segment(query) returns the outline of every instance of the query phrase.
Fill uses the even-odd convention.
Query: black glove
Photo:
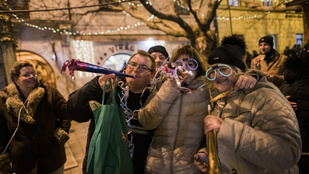
[[[69,140],[69,138],[68,133],[61,128],[58,127],[54,132],[55,133],[53,133],[57,140],[59,144],[63,144]]]

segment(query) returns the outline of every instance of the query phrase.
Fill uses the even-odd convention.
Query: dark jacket
[[[292,102],[296,102],[298,108],[294,108],[296,113],[299,124],[302,142],[303,143],[302,148],[302,154],[301,158],[298,163],[299,169],[300,174],[309,173],[309,165],[308,167],[309,161],[309,72],[308,68],[309,64],[308,61],[309,55],[306,48],[304,46],[304,52],[302,53],[303,57],[289,57],[284,65],[285,70],[284,75],[286,81],[289,86],[288,96],[290,96],[289,101]]]
[[[308,167],[309,161],[309,79],[304,79],[296,81],[292,85],[291,83],[290,91],[291,97],[289,100],[297,103],[297,106],[296,115],[299,123],[301,136],[303,145],[302,148],[302,156],[298,164],[299,165],[300,173],[309,173],[309,165]]]
[[[95,129],[94,115],[89,105],[89,101],[94,100],[100,103],[102,102],[102,95],[103,91],[100,87],[98,80],[99,76],[97,76],[79,89],[70,94],[68,101],[68,105],[67,110],[68,114],[72,120],[79,122],[86,122],[90,120],[87,139],[86,150],[85,156],[83,164],[83,173],[86,173],[87,160],[88,156],[89,145],[90,141]],[[133,142],[135,146],[135,150],[133,160],[134,174],[138,173],[143,174],[146,159],[148,150],[152,137],[152,131],[146,131],[142,129],[140,124],[137,119],[138,118],[133,118],[130,122],[134,128],[138,127],[141,129],[134,129],[137,131],[132,130],[132,132],[129,136],[133,134]],[[127,106],[131,110],[137,110],[141,108],[144,104],[147,98],[150,94],[149,90],[145,90],[144,94],[133,94],[130,90]],[[122,91],[117,84],[120,79],[117,78],[113,85],[115,89],[115,96],[118,104],[120,103],[119,96],[122,96]],[[109,97],[107,94],[105,98]]]
[[[6,120],[6,123],[0,123],[2,124],[6,124],[11,137],[17,126],[19,111],[20,113],[20,123],[18,130],[10,144],[8,151],[13,161],[13,170],[17,173],[25,173],[34,169],[37,162],[38,173],[49,173],[63,166],[66,160],[64,144],[58,142],[54,134],[57,128],[61,128],[68,132],[70,127],[70,120],[68,120],[66,112],[66,101],[59,91],[53,88],[43,86],[41,87],[37,87],[29,94],[25,108],[22,101],[19,97],[19,91],[14,83],[12,83],[3,89],[0,93],[1,100],[5,103],[6,108],[9,114],[0,120]],[[7,137],[2,137],[5,142],[1,143],[1,146],[6,146],[7,142]]]

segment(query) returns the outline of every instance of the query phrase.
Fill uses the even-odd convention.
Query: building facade
[[[16,60],[27,59],[33,60],[40,75],[47,84],[55,87],[67,98],[69,94],[80,87],[98,74],[82,72],[74,72],[75,78],[73,81],[68,72],[61,72],[63,64],[68,60],[76,59],[99,66],[103,66],[111,69],[120,70],[131,55],[135,53],[140,49],[147,51],[151,46],[158,45],[164,45],[171,56],[173,51],[180,46],[190,44],[187,38],[167,36],[164,32],[148,28],[145,23],[121,11],[105,11],[97,13],[95,16],[84,13],[86,9],[79,9],[62,15],[58,12],[31,12],[23,18],[13,13],[12,21],[14,22],[13,31],[16,47]],[[274,36],[275,40],[275,48],[281,53],[287,46],[291,48],[296,44],[301,44],[301,39],[303,32],[303,22],[301,17],[301,13],[279,12],[267,12],[253,11],[245,7],[238,6],[229,7],[226,2],[222,2],[217,11],[218,37],[220,41],[225,36],[233,34],[242,35],[246,42],[249,51],[258,50],[258,41],[261,37],[269,34]],[[183,18],[188,21],[194,21],[192,16],[184,14]],[[31,5],[36,4],[31,0],[27,8],[34,9]],[[70,6],[76,6],[81,5],[74,1]],[[85,14],[80,18],[76,15],[69,14]],[[62,6],[66,7],[67,3]],[[74,23],[71,21],[79,21]]]

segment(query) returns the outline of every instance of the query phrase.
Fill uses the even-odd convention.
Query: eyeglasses
[[[142,71],[141,72],[147,71],[151,71],[152,70],[145,65],[136,63],[137,62],[128,62],[128,66],[131,68],[138,68]]]
[[[218,69],[218,71],[222,76],[226,76],[227,77],[231,75],[232,73],[232,69],[229,65],[223,64],[219,64],[215,66],[210,68],[206,71],[206,78],[211,81],[215,80],[216,79],[217,71]]]
[[[27,78],[28,78],[32,76],[35,77],[37,77],[37,74],[35,73],[27,73],[20,76]]]
[[[187,67],[191,70],[196,70],[198,67],[198,63],[195,59],[191,58],[186,58],[184,59],[179,59],[176,61],[174,63],[176,67],[181,66],[183,69],[186,61],[186,63]]]

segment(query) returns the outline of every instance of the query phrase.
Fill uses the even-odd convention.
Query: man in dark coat
[[[153,133],[150,131],[144,130],[138,121],[134,111],[140,109],[144,104],[150,93],[149,89],[146,88],[154,75],[156,68],[154,60],[147,52],[140,50],[130,58],[128,62],[128,66],[125,68],[124,73],[134,76],[134,78],[128,78],[123,79],[119,78],[115,78],[115,74],[97,76],[82,87],[74,92],[69,96],[67,112],[69,116],[74,120],[78,122],[86,122],[90,120],[90,122],[87,139],[86,152],[83,165],[83,173],[86,173],[89,143],[95,129],[94,116],[88,102],[92,100],[101,103],[104,85],[108,79],[112,79],[114,88],[116,89],[116,99],[118,99],[118,103],[120,103],[119,99],[124,99],[122,104],[128,113],[134,116],[132,120],[130,121],[132,126],[132,132],[129,136],[129,141],[133,135],[134,150],[133,161],[134,174],[143,174],[149,146],[151,142]],[[110,87],[108,82],[107,85],[106,93],[110,93]]]

